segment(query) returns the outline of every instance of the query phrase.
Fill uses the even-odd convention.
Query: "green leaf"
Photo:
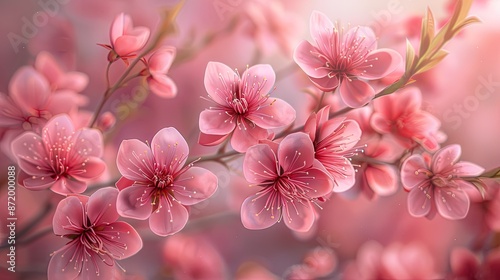
[[[442,61],[448,54],[448,52],[444,50],[441,49],[434,55],[430,58],[428,62],[427,62],[423,65],[417,70],[416,74],[424,72],[434,67]]]
[[[415,54],[415,50],[407,38],[406,41],[406,54],[405,69],[405,73],[409,73],[411,70],[414,64],[416,56]]]

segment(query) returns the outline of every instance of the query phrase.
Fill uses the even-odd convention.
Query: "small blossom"
[[[256,65],[247,69],[241,76],[224,64],[216,62],[209,62],[206,70],[204,83],[210,99],[216,104],[200,113],[199,124],[201,133],[199,142],[203,145],[217,145],[231,135],[231,145],[237,152],[244,152],[251,146],[257,144],[259,140],[268,139],[270,129],[279,128],[290,124],[295,120],[296,112],[288,103],[280,99],[270,97],[270,93],[275,81],[275,74],[270,65]]]
[[[469,188],[474,188],[472,184],[464,180],[463,177],[473,177],[482,174],[485,169],[475,164],[463,161],[458,161],[461,153],[461,149],[459,145],[450,145],[441,149],[434,154],[431,159],[418,154],[415,154],[409,157],[403,162],[401,170],[401,177],[404,188],[409,191],[408,202],[408,208],[411,215],[416,217],[429,216],[433,215],[435,206],[439,214],[445,218],[453,220],[465,218],[469,210],[470,202],[469,198],[465,190]]]
[[[41,190],[49,188],[53,191],[60,194],[80,193],[86,190],[87,181],[97,178],[104,172],[106,165],[101,158],[103,150],[103,142],[102,135],[97,129],[80,129],[75,131],[73,123],[67,115],[58,115],[53,118],[43,127],[41,136],[33,132],[26,132],[12,142],[12,150],[21,169],[19,180],[22,185],[31,190]]]
[[[431,114],[421,109],[422,99],[421,92],[416,88],[404,89],[397,93],[385,96],[374,100],[374,112],[370,122],[374,130],[382,134],[386,134],[394,136],[397,142],[407,149],[413,148],[417,143],[430,152],[439,149],[440,135],[439,129],[441,125],[440,121]]]
[[[249,148],[245,155],[243,166],[244,177],[253,186],[263,187],[258,193],[247,198],[243,203],[241,209],[242,224],[249,229],[263,229],[271,226],[283,219],[287,227],[297,232],[306,232],[312,227],[315,220],[315,212],[313,206],[315,199],[324,196],[332,191],[333,183],[328,173],[320,163],[314,157],[314,147],[308,135],[298,132],[287,136],[277,145],[258,144]]]
[[[374,32],[368,27],[359,26],[352,28],[345,32],[344,28],[333,24],[327,16],[315,10],[310,17],[310,32],[313,38],[315,45],[303,40],[294,52],[294,60],[309,77],[316,86],[325,92],[332,91],[338,88],[343,101],[350,107],[361,107],[370,101],[375,96],[375,91],[365,80],[372,80],[382,78],[394,71],[403,59],[396,51],[389,49],[377,49],[377,44]]]
[[[177,93],[177,89],[176,85],[171,78],[168,77],[167,74],[174,59],[176,54],[176,49],[173,47],[161,47],[153,53],[147,62],[148,70],[147,68],[149,74],[146,79],[149,87],[151,91],[161,97],[168,98],[175,97]]]
[[[110,50],[110,54],[108,56],[108,60],[111,62],[116,61],[119,57],[126,63],[128,64],[128,59],[134,57],[137,51],[141,50],[146,44],[150,34],[149,28],[140,26],[141,27],[134,27],[130,16],[122,13],[116,17],[111,26],[110,31],[110,39],[111,45],[100,45]]]
[[[151,147],[136,139],[124,140],[119,147],[117,158],[117,166],[123,177],[116,184],[120,192],[118,196],[117,207],[119,215],[125,217],[144,220],[149,218],[149,224],[152,231],[156,234],[162,236],[171,235],[181,230],[188,221],[188,211],[186,206],[195,204],[209,198],[217,189],[217,177],[211,172],[203,168],[195,167],[191,164],[185,165],[189,152],[189,148],[184,138],[175,128],[164,128],[155,135],[151,142]]]
[[[316,113],[311,114],[305,125],[305,130],[309,135],[314,145],[315,152],[314,156],[326,169],[334,180],[333,192],[342,192],[347,190],[353,186],[355,182],[355,170],[351,163],[350,158],[355,155],[357,150],[355,146],[360,139],[362,131],[356,121],[342,118],[328,120],[330,107],[326,106]]]
[[[116,279],[120,272],[116,261],[127,258],[137,253],[142,247],[142,240],[133,227],[127,223],[118,221],[119,216],[116,210],[116,200],[118,191],[110,186],[99,190],[89,197],[85,196],[70,196],[60,201],[53,218],[53,230],[56,235],[70,239],[64,247],[53,253],[48,268],[48,279],[52,280],[61,279]]]

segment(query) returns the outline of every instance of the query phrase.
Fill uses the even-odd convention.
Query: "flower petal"
[[[67,172],[68,175],[78,180],[83,181],[96,178],[103,174],[106,168],[106,164],[102,159],[95,157],[88,157],[81,162],[77,162],[77,164],[70,167],[70,168]]]
[[[167,127],[162,129],[156,133],[151,142],[151,149],[153,153],[156,163],[162,166],[171,166],[171,170],[174,172],[178,170],[183,167],[189,154],[189,147],[186,141],[183,137],[175,128],[171,127]]]
[[[118,150],[117,159],[117,167],[121,174],[128,179],[134,181],[145,181],[147,177],[151,178],[154,176],[153,171],[154,160],[153,155],[149,147],[144,143],[136,139],[122,141]]]
[[[415,217],[422,217],[427,215],[430,213],[432,205],[432,197],[433,193],[431,193],[431,186],[429,182],[426,186],[411,189],[408,196],[408,208],[411,215]]]
[[[212,146],[217,145],[221,143],[228,138],[230,134],[224,135],[211,135],[200,132],[198,142],[201,145],[208,146]]]
[[[137,27],[134,35],[123,35],[116,39],[114,43],[114,49],[118,56],[122,57],[126,57],[143,48],[147,41],[149,37],[149,29],[144,27]]]
[[[41,137],[35,133],[31,132],[27,132],[13,140],[11,146],[12,152],[16,158],[19,166],[23,171],[30,175],[45,176],[49,176],[53,174],[52,167],[49,162],[43,159],[48,158],[48,157]]]
[[[48,81],[32,67],[24,66],[17,71],[11,79],[9,85],[10,96],[15,103],[21,108],[28,112],[32,113],[33,115],[37,114],[39,110],[45,109],[45,106],[50,97],[50,89]]]
[[[59,146],[59,145],[64,147],[68,144],[64,144],[67,140],[65,139],[73,139],[75,131],[73,123],[69,116],[65,114],[61,114],[54,117],[47,122],[43,129],[42,134],[43,142],[47,144],[45,145],[52,146],[54,145]]]
[[[283,220],[287,227],[295,231],[300,232],[306,232],[310,230],[313,225],[315,221],[315,213],[310,202],[308,201],[297,201],[291,202],[287,200],[283,206]]]
[[[216,110],[210,109],[206,109],[200,113],[199,120],[199,127],[201,132],[205,134],[216,135],[226,135],[232,132],[236,126],[236,123],[232,120],[233,118],[220,109]]]
[[[172,189],[176,199],[184,205],[192,205],[208,198],[213,195],[217,188],[218,180],[216,176],[210,171],[206,169],[198,167],[192,167],[175,179]]]
[[[242,118],[240,126],[235,128],[231,140],[231,145],[233,149],[241,153],[244,153],[250,147],[259,143],[259,140],[267,139],[269,134],[267,130],[251,124],[246,120]]]
[[[394,194],[398,190],[397,170],[393,166],[383,165],[376,165],[374,164],[367,167],[365,173],[366,179],[371,189],[375,191],[378,195],[382,196],[386,196]]]
[[[333,33],[334,26],[330,19],[323,13],[316,10],[314,10],[311,14],[310,20],[309,25],[310,23],[310,33],[314,41],[318,44],[328,42]]]
[[[159,201],[159,205],[157,210],[153,211],[149,219],[149,225],[151,230],[156,234],[160,236],[166,236],[174,234],[178,232],[183,229],[186,224],[188,220],[188,212],[186,208],[179,201],[175,200],[167,200],[163,195]]]
[[[255,111],[252,112],[246,117],[253,122],[258,126],[265,129],[272,129],[282,127],[291,124],[295,120],[296,116],[296,112],[294,108],[289,104],[285,101],[277,98],[269,98],[267,104],[264,104]]]
[[[135,254],[142,249],[143,243],[141,237],[133,227],[127,223],[120,221],[118,221],[104,227],[99,233],[100,236],[103,241],[106,250],[118,259],[122,259],[127,258]],[[121,246],[116,246],[117,242],[120,245],[121,242]]]
[[[332,192],[333,187],[333,183],[331,179],[328,175],[326,170],[315,167],[307,169],[307,177],[302,173],[293,173],[288,176],[293,181],[297,182],[301,182],[310,187],[308,194],[309,198],[315,198],[324,196]]]
[[[273,209],[273,210],[266,208],[266,202],[270,199],[269,196],[271,192],[270,192],[264,196],[257,194],[246,198],[241,207],[241,220],[245,228],[253,230],[256,230],[268,228],[276,223],[280,217],[281,214],[278,209]]]
[[[258,184],[267,181],[271,181],[277,178],[277,160],[276,156],[272,150],[268,145],[262,144],[258,144],[251,147],[246,151],[245,156],[243,163],[243,173],[245,178],[249,183],[254,184]]]
[[[65,195],[74,193],[77,194],[84,192],[87,188],[87,184],[84,182],[79,181],[69,178],[63,177],[61,177],[55,181],[51,188],[51,190],[59,194]]]
[[[131,28],[132,24],[132,21],[129,15],[125,15],[124,13],[120,13],[114,20],[112,23],[110,30],[110,37],[111,43],[115,42],[117,38],[118,38],[124,34],[124,30],[127,29]]]
[[[279,146],[278,151],[278,159],[281,166],[286,173],[291,172],[309,167],[313,165],[314,157],[314,148],[313,144],[311,140],[307,134],[300,132],[290,134],[283,139]]]
[[[56,181],[56,179],[51,176],[39,176],[31,175],[31,176],[23,172],[23,175],[19,174],[19,179],[22,179],[22,185],[26,188],[33,191],[37,191],[46,189],[51,188]]]
[[[83,229],[86,222],[86,216],[84,216],[84,206],[81,200],[74,196],[69,196],[69,197],[62,199],[57,206],[54,215],[52,222],[54,234],[61,236],[76,234],[80,233],[79,229]]]
[[[265,64],[258,64],[249,68],[242,74],[240,86],[240,90],[244,91],[247,99],[252,99],[254,95],[255,97],[265,95],[269,93],[273,88],[275,83],[276,77],[275,73],[271,65]]]
[[[230,68],[224,64],[217,62],[209,62],[206,69],[204,78],[204,82],[205,88],[209,96],[217,103],[221,105],[226,105],[226,100],[232,97],[228,88],[228,86],[234,87],[236,85],[232,84],[236,81],[240,82],[239,81],[239,76]]]
[[[170,78],[165,75],[153,74],[153,76],[147,79],[148,84],[149,88],[152,92],[160,97],[165,98],[172,98],[176,96],[177,94],[177,87],[174,81]]]
[[[62,248],[55,252],[52,256],[48,265],[48,279],[55,280],[77,279],[83,276],[81,273],[83,272],[82,265],[89,262],[74,261],[70,261],[74,256],[82,253],[80,248],[81,248],[78,244],[78,240],[73,240]],[[87,270],[83,273],[87,274]]]
[[[462,219],[466,217],[469,210],[470,205],[470,201],[468,196],[462,189],[449,187],[451,188],[436,188],[434,192],[435,196],[435,201],[438,211],[440,215],[447,219],[453,220]]]
[[[339,90],[342,99],[346,105],[352,108],[358,108],[363,106],[367,103],[371,101],[375,95],[375,91],[369,84],[365,82],[360,80],[356,80],[344,79],[340,85]]]
[[[150,73],[167,74],[173,62],[176,55],[176,48],[168,46],[162,46],[152,54],[148,61],[148,64]]]
[[[475,177],[481,175],[485,170],[484,168],[476,164],[464,161],[460,161],[453,166],[453,173],[458,176],[461,177]]]
[[[318,53],[317,48],[312,45],[307,41],[302,41],[297,47],[294,52],[293,57],[294,60],[299,66],[309,77],[314,78],[321,78],[326,77],[330,71],[325,65],[325,61],[314,54]]]
[[[142,220],[144,220],[151,216],[152,208],[149,192],[150,194],[150,188],[143,186],[132,185],[120,191],[117,197],[116,207],[118,212],[120,216],[125,217]]]
[[[365,62],[357,68],[364,69],[360,76],[365,79],[379,79],[384,77],[395,71],[402,61],[401,55],[395,51],[390,49],[378,49],[371,52],[366,58]]]
[[[88,218],[89,218],[91,223],[97,225],[97,226],[115,222],[119,217],[119,215],[116,209],[116,202],[118,194],[119,193],[117,189],[112,187],[105,187],[94,192],[89,198],[86,209]]]
[[[370,27],[366,26],[357,26],[348,30],[343,36],[343,42],[344,46],[355,46],[357,51],[367,51],[369,52],[373,50],[377,49],[377,44],[376,35]]]
[[[449,172],[454,168],[454,164],[459,160],[461,153],[461,146],[457,144],[452,144],[454,145],[449,145],[443,148],[436,152],[432,158],[431,168],[434,174],[438,174],[442,173]]]
[[[133,185],[136,182],[131,180],[130,180],[122,176],[115,184],[116,188],[121,191],[122,190]]]
[[[415,187],[423,183],[425,181],[430,179],[424,172],[419,172],[425,170],[429,170],[422,156],[417,154],[414,154],[407,158],[403,163],[401,169],[401,180],[403,185],[406,190],[410,190]]]

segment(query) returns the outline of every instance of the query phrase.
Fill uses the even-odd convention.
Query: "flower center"
[[[240,115],[244,115],[248,110],[248,104],[247,100],[243,97],[241,98],[236,98],[231,101],[232,108],[233,108],[236,113]]]

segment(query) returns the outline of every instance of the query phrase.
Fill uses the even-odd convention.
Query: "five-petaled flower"
[[[118,279],[121,267],[114,261],[127,258],[137,253],[142,247],[142,241],[139,235],[133,227],[127,223],[118,221],[119,216],[116,209],[116,200],[118,192],[115,188],[107,187],[98,190],[89,197],[81,195],[71,195],[59,202],[53,220],[53,228],[55,235],[71,239],[65,246],[53,253],[48,268],[48,279],[52,280],[59,279]]]
[[[99,130],[83,128],[75,131],[73,123],[67,115],[63,114],[50,119],[42,130],[41,136],[33,132],[26,132],[12,142],[12,150],[21,169],[18,179],[23,186],[31,190],[40,190],[49,188],[53,191],[60,194],[81,193],[87,189],[87,181],[97,178],[104,172],[106,165],[101,158],[103,151],[103,142],[102,135]]]
[[[365,80],[372,80],[382,78],[394,71],[403,59],[396,51],[389,49],[378,49],[375,35],[371,28],[360,26],[352,28],[344,33],[344,28],[334,24],[322,12],[314,11],[310,19],[310,32],[313,38],[315,45],[303,40],[294,52],[294,60],[309,77],[312,82],[320,89],[326,92],[332,91],[338,88],[342,99],[347,106],[356,108],[365,105],[374,97],[375,91]]]
[[[243,166],[244,177],[253,186],[263,187],[258,193],[247,198],[243,203],[241,209],[241,217],[243,225],[249,229],[263,229],[271,226],[283,219],[287,227],[297,232],[306,232],[312,227],[316,216],[313,206],[317,198],[327,195],[332,191],[333,185],[332,180],[320,162],[314,158],[314,149],[312,141],[306,133],[298,132],[287,136],[278,144],[272,142],[267,144],[258,144],[249,148],[245,155]]]
[[[295,119],[296,113],[292,106],[279,98],[270,98],[269,93],[272,89],[275,81],[275,73],[270,65],[256,65],[247,69],[241,76],[224,64],[216,62],[208,62],[204,80],[206,90],[215,105],[201,112],[199,119],[200,135],[199,143],[203,145],[217,145],[231,135],[231,145],[237,152],[245,152],[249,147],[258,143],[258,141],[269,137],[269,129],[279,128],[291,124]]]
[[[403,162],[401,170],[401,177],[404,188],[409,191],[408,202],[408,208],[411,215],[417,217],[427,216],[432,217],[435,213],[434,204],[438,213],[445,218],[453,220],[465,218],[469,210],[470,200],[465,190],[474,188],[472,184],[463,179],[465,177],[472,177],[477,176],[483,173],[484,169],[476,164],[464,161],[458,161],[461,153],[461,149],[459,145],[449,145],[436,152],[432,157],[415,154],[409,157]]]
[[[151,230],[156,234],[162,236],[171,235],[181,230],[188,221],[188,210],[186,206],[195,204],[208,198],[216,191],[218,178],[211,172],[203,168],[195,167],[191,164],[185,165],[189,152],[189,148],[185,140],[175,128],[168,127],[161,130],[154,136],[151,142],[151,147],[136,139],[124,140],[119,147],[117,158],[117,166],[123,177],[118,181],[116,185],[120,191],[117,202],[118,212],[121,216],[143,220],[148,219]]]
[[[347,190],[353,186],[355,182],[355,171],[350,159],[357,153],[359,149],[355,147],[360,139],[362,132],[357,122],[353,120],[342,118],[329,119],[330,106],[325,106],[316,113],[312,113],[306,122],[304,129],[309,135],[313,143],[315,151],[314,156],[328,171],[334,180],[333,192],[342,192]]]

